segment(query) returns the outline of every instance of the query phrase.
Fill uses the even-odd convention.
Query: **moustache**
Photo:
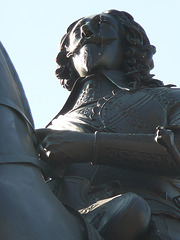
[[[97,35],[93,35],[87,38],[87,37],[82,38],[77,45],[73,51],[69,51],[66,56],[68,58],[79,52],[79,51],[84,45],[92,43],[92,44],[96,44],[98,46],[102,47],[106,46],[110,44],[114,41],[118,39],[116,38],[106,38],[102,36]]]

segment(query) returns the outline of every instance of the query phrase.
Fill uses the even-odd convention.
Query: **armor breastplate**
[[[64,115],[59,114],[54,118],[51,129],[65,129],[69,130],[69,125],[71,125],[71,130],[90,132],[100,131],[109,132],[134,133],[155,133],[156,127],[160,125],[163,126],[169,124],[168,117],[169,112],[180,103],[180,90],[166,87],[142,88],[129,90],[128,88],[121,88],[116,85],[106,77],[100,74],[90,76],[81,80],[80,84],[75,86],[68,103],[64,107],[71,105],[71,108],[63,112]],[[69,123],[66,128],[63,122]]]
[[[167,114],[170,108],[179,104],[179,99],[171,94],[172,89],[163,87],[162,88],[158,87],[159,88],[147,88],[136,90],[130,90],[132,91],[117,89],[110,91],[112,93],[98,99],[98,90],[96,94],[94,92],[94,98],[88,98],[89,92],[84,90],[83,94],[83,98],[80,94],[80,99],[86,99],[83,104],[75,105],[75,107],[68,115],[75,118],[79,118],[87,124],[92,125],[101,131],[111,132],[132,133],[155,133],[156,127],[160,125],[165,127],[168,123],[168,116]],[[81,102],[78,100],[79,104]]]

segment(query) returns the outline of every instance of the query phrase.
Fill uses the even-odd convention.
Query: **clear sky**
[[[99,13],[105,10],[114,9],[121,10],[129,12],[140,25],[145,29],[150,41],[156,48],[157,52],[154,57],[155,67],[151,73],[155,74],[157,78],[161,80],[166,84],[173,83],[180,87],[180,80],[179,73],[180,65],[179,61],[180,53],[180,30],[179,26],[180,20],[180,1],[178,0],[118,0],[92,0],[90,1],[80,0],[3,0],[0,3],[1,7],[0,22],[1,41],[8,52],[13,62],[23,84],[31,108],[35,123],[36,128],[44,127],[59,111],[65,102],[69,93],[60,86],[59,81],[54,75],[56,67],[55,58],[58,52],[58,45],[60,40],[69,24],[81,17]]]

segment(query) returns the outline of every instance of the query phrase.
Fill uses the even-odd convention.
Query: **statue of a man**
[[[64,181],[61,194],[56,186],[56,191],[64,203],[80,211],[88,221],[98,229],[100,223],[93,214],[93,208],[89,209],[88,206],[99,200],[125,193],[133,192],[147,201],[151,209],[152,215],[149,230],[145,239],[178,239],[180,234],[179,225],[180,213],[179,170],[176,164],[162,146],[158,145],[154,140],[157,126],[170,126],[174,131],[177,143],[179,138],[178,129],[180,122],[180,90],[169,85],[165,86],[161,81],[154,79],[150,72],[153,67],[152,57],[155,52],[155,47],[150,44],[145,32],[141,26],[133,20],[132,16],[125,12],[113,10],[100,14],[81,19],[70,25],[60,44],[60,51],[57,57],[58,68],[56,73],[63,87],[71,91],[69,98],[61,111],[47,127],[53,131],[47,129],[43,144],[50,154],[48,163],[56,169],[62,164],[67,164],[63,173]],[[76,190],[72,187],[76,185]],[[88,187],[84,188],[87,183]]]
[[[150,43],[142,27],[133,20],[132,16],[125,12],[111,10],[100,14],[81,19],[70,25],[60,44],[60,51],[57,57],[58,68],[56,73],[63,86],[72,92],[61,111],[46,128],[37,131],[39,137],[48,157],[42,157],[46,162],[62,179],[49,180],[49,185],[57,197],[48,188],[41,175],[41,167],[35,132],[30,130],[33,126],[29,109],[18,79],[14,70],[5,52],[1,50],[0,61],[0,118],[1,134],[0,143],[1,147],[0,188],[1,197],[0,202],[0,217],[1,225],[0,238],[4,240],[18,239],[23,240],[35,239],[100,240],[134,240],[141,237],[146,240],[165,239],[178,240],[180,232],[180,211],[179,170],[176,163],[165,149],[154,140],[157,126],[163,126],[173,129],[177,146],[178,146],[178,128],[180,120],[180,90],[169,85],[165,86],[161,81],[153,79],[150,71],[153,67],[152,57],[155,52],[155,48]]]

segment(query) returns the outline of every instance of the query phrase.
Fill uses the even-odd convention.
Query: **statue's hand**
[[[166,129],[163,127],[159,127],[158,126],[156,135],[155,139],[158,143],[165,147],[167,150],[172,148],[175,145],[174,140],[174,134],[170,129]]]
[[[86,162],[90,162],[93,150],[93,134],[90,134],[72,131],[62,131],[47,129],[39,129],[41,130],[37,130],[37,133],[42,142],[42,145],[44,148],[48,157],[46,161],[47,161],[47,163],[54,167],[60,165],[71,163]]]

